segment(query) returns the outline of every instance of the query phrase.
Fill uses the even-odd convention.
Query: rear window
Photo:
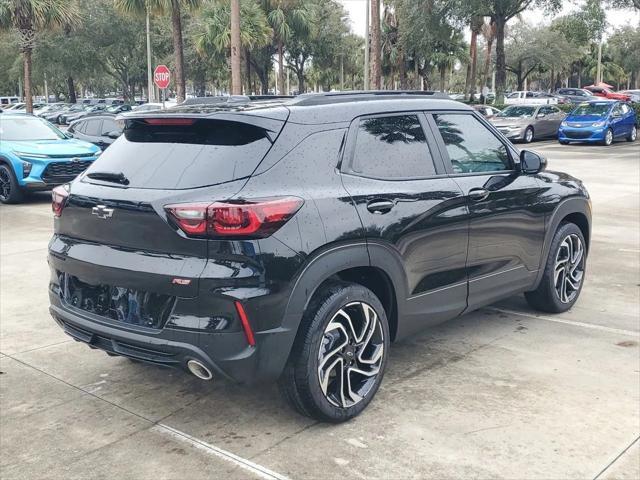
[[[105,172],[123,174],[131,188],[167,189],[187,189],[207,186],[231,181],[248,176],[253,172],[271,147],[270,137],[264,128],[238,121],[206,119],[171,118],[167,119],[143,119],[127,120],[123,135],[116,141],[92,164],[86,173]],[[84,177],[84,181],[95,183],[104,183]]]

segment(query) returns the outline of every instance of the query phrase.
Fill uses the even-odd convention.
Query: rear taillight
[[[55,187],[52,192],[52,210],[55,217],[60,217],[61,214],[66,204],[69,194],[67,185],[60,185],[62,186]]]
[[[299,210],[303,203],[302,199],[295,197],[279,197],[265,199],[247,200],[232,203],[228,202],[178,204],[168,205],[165,208],[169,216],[183,232],[190,236],[217,238],[221,237],[264,238],[270,235],[281,227]]]

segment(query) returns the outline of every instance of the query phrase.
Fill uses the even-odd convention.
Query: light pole
[[[147,4],[146,13],[146,27],[147,67],[148,86],[147,91],[148,101],[152,103],[155,99],[155,92],[152,77],[152,66],[151,51],[150,28],[150,19],[149,8]]]
[[[602,67],[601,63],[602,59],[602,34],[599,39],[598,48],[597,66],[596,81],[595,83],[597,84],[602,82]]]
[[[370,12],[370,0],[365,1],[366,14],[365,19],[366,24],[365,39],[365,45],[364,68],[364,90],[369,90],[369,74],[370,76],[369,67],[369,28],[370,18],[369,20]]]

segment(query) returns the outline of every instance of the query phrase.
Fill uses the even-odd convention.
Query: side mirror
[[[73,139],[74,138],[73,133],[67,131],[67,132],[64,133],[65,137],[69,139]]]
[[[534,174],[538,173],[542,171],[546,168],[547,162],[546,158],[532,151],[528,150],[522,150],[520,153],[520,171],[525,174]]]
[[[117,130],[115,130],[108,133],[107,132],[107,137],[111,138],[112,139],[118,139],[121,134],[121,132]]]

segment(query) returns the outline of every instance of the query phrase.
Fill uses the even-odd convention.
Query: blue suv
[[[0,118],[0,203],[17,203],[22,200],[25,192],[49,189],[68,182],[84,171],[101,153],[100,148],[88,142],[72,139],[43,119],[34,116],[22,114],[2,114]]]
[[[573,142],[600,143],[607,146],[612,144],[614,140],[623,138],[631,142],[635,141],[637,136],[637,121],[635,111],[625,102],[604,100],[583,103],[576,107],[565,119],[561,124],[558,133],[558,139],[561,144],[566,144]]]

